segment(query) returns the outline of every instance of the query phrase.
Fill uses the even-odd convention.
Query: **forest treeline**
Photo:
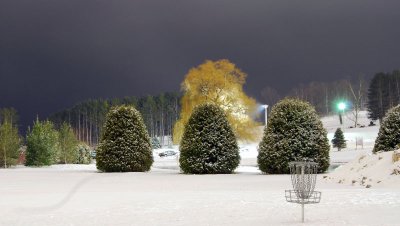
[[[307,84],[300,84],[290,90],[287,94],[282,95],[274,88],[267,86],[260,92],[264,102],[273,105],[286,96],[299,98],[312,104],[315,108],[319,115],[323,116],[337,113],[337,109],[336,104],[340,101],[347,103],[347,111],[364,110],[368,110],[368,117],[372,120],[382,120],[387,111],[391,108],[400,104],[400,70],[395,70],[391,72],[380,72],[375,74],[371,79],[367,79],[360,77],[347,80],[342,80],[330,82],[311,82]]]
[[[400,102],[400,70],[396,70],[390,73],[377,73],[371,80],[368,92],[368,105],[369,118],[374,119],[372,120],[382,119],[390,108],[397,106]]]
[[[335,114],[338,110],[336,104],[340,101],[346,102],[347,106],[346,111],[353,112],[355,127],[357,123],[358,112],[362,110],[368,110],[370,119],[373,120],[382,119],[387,110],[400,103],[400,72],[397,70],[390,73],[376,73],[371,80],[361,76],[350,79],[330,82],[311,82],[307,84],[300,84],[294,87],[285,94],[281,94],[273,88],[268,86],[261,91],[262,102],[272,106],[285,97],[294,97],[308,102],[313,105],[320,116]],[[170,144],[173,133],[174,126],[179,117],[181,109],[181,94],[174,92],[169,92],[156,95],[150,95],[142,97],[129,97],[109,99],[91,99],[80,103],[70,108],[51,115],[49,118],[58,128],[64,121],[70,124],[79,140],[85,142],[94,147],[99,141],[106,115],[111,107],[123,104],[132,105],[141,113],[149,134],[152,138],[157,137],[163,145]]]
[[[160,143],[165,145],[171,143],[171,136],[174,124],[178,118],[178,115],[180,111],[180,94],[173,92],[168,92],[157,95],[150,95],[142,97],[129,97],[109,99],[92,99],[81,102],[70,108],[53,114],[48,119],[53,122],[58,129],[64,122],[70,123],[78,139],[92,146],[97,145],[100,139],[104,122],[105,122],[106,116],[111,107],[121,105],[132,105],[141,113],[149,134],[152,138],[157,137]]]
[[[268,86],[261,91],[261,95],[265,102],[269,104],[270,106],[273,105],[285,97],[294,97],[308,102],[313,105],[320,116],[323,116],[335,113],[337,112],[336,105],[339,101],[345,101],[348,105],[348,110],[354,107],[355,102],[359,103],[361,109],[366,109],[368,88],[369,81],[362,77],[358,77],[351,80],[342,80],[330,82],[318,82],[314,81],[306,84],[300,84],[294,87],[285,94],[280,93],[273,88]]]

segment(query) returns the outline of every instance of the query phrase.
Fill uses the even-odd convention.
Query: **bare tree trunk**
[[[96,138],[96,145],[98,145],[99,141],[99,126],[98,119],[96,116],[96,130],[95,134]]]
[[[7,156],[6,151],[5,144],[3,144],[4,158],[4,168],[7,168]]]
[[[384,112],[383,103],[383,96],[382,85],[382,81],[380,81],[379,88],[379,103],[380,111],[379,118],[380,122],[382,122],[383,112],[384,114],[383,110]]]
[[[174,111],[175,115],[175,121],[178,121],[178,98],[175,98],[175,113]]]
[[[80,114],[80,110],[78,113],[78,140],[81,141],[82,141],[81,138],[81,129]]]
[[[63,150],[64,154],[64,164],[66,164],[67,163],[66,158],[66,154],[65,149]],[[65,148],[65,136],[63,139],[63,144]]]
[[[89,124],[89,146],[92,146],[92,131],[93,127],[92,129],[92,123],[90,119]]]
[[[348,80],[348,84],[353,100],[353,105],[354,127],[356,128],[358,124],[359,113],[361,106],[361,102],[363,95],[362,88],[363,90],[363,83],[361,77],[360,77],[358,81],[358,90],[354,90],[354,89],[351,83]]]
[[[86,143],[89,143],[89,135],[88,131],[89,133],[88,122],[88,115],[86,111],[86,118],[85,116],[86,120],[85,122],[86,132]]]
[[[161,126],[160,124],[161,130],[161,142],[163,146],[164,144],[164,118],[163,109],[161,109]]]
[[[400,100],[400,92],[399,81],[398,77],[394,78],[396,79],[396,90],[397,92],[396,105],[399,104]]]
[[[388,78],[389,80],[388,85],[387,89],[388,87],[388,96],[389,102],[389,106],[388,110],[389,109],[393,107],[393,96],[391,88],[392,88],[390,78]]]
[[[154,123],[152,114],[150,111],[150,121],[151,133],[151,137],[154,137]]]
[[[326,96],[325,94],[325,101],[326,113],[328,116],[329,112],[329,108],[328,93],[328,88],[325,89],[326,93],[325,91]]]

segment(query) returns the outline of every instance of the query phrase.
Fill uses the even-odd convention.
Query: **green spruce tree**
[[[71,127],[68,123],[64,122],[61,126],[59,133],[60,154],[60,162],[64,164],[68,164],[74,163],[76,162],[77,154],[77,149],[78,141]]]
[[[192,114],[187,124],[185,125],[183,137],[180,146],[180,156],[179,161],[181,170],[185,173],[202,174],[215,174],[232,173],[239,164],[240,160],[239,149],[237,143],[236,138],[224,112],[220,107],[212,104],[204,104],[196,108]]]
[[[265,173],[280,174],[289,173],[288,163],[292,161],[302,161],[304,160],[316,162],[318,165],[318,171],[322,172],[326,171],[329,165],[329,145],[327,137],[327,133],[322,124],[314,108],[309,103],[296,99],[284,99],[273,107],[268,121],[268,125],[265,129],[263,138],[259,145],[258,164],[261,171]]]
[[[332,140],[333,147],[338,149],[339,152],[342,149],[346,148],[346,140],[344,139],[344,135],[342,130],[340,129],[342,128],[337,128],[336,132],[335,130],[334,138]]]
[[[378,136],[375,141],[375,144],[373,150],[374,153],[381,151],[392,151],[396,149],[397,145],[399,145],[400,143],[400,105],[398,105],[388,111],[381,124],[381,126],[379,130]]]
[[[28,131],[27,138],[26,163],[25,161],[25,166],[37,166],[50,165],[59,162],[59,142],[58,132],[55,130],[52,122],[48,121],[41,122],[37,119],[33,126],[32,130]]]
[[[134,108],[130,106],[118,106],[120,107],[115,107],[108,113],[101,140],[96,153],[96,163],[99,170],[107,172],[141,172],[150,170],[153,160],[151,145],[149,136],[140,113]]]

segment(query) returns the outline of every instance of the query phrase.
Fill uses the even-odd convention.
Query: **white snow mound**
[[[364,154],[360,155],[352,161],[346,164],[339,167],[334,171],[327,176],[326,179],[338,183],[363,186],[367,188],[383,187],[384,188],[400,188],[400,161],[393,162],[393,156],[394,150],[389,152],[385,152],[374,154]]]

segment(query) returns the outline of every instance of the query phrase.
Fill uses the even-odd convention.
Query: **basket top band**
[[[317,166],[318,164],[314,162],[291,162],[290,161],[289,166]]]

